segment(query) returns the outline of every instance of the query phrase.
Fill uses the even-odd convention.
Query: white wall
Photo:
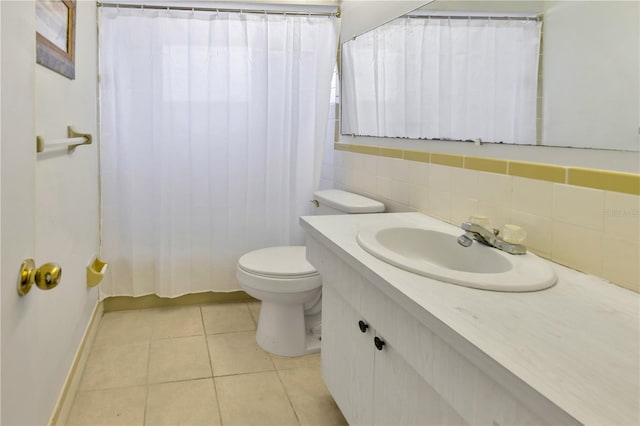
[[[35,136],[66,137],[66,125],[73,124],[79,130],[96,134],[96,7],[93,1],[78,1],[77,6],[76,37],[76,79],[72,81],[35,63],[35,3],[31,1],[8,1],[2,0],[2,121],[12,125],[2,127],[2,230],[3,268],[1,304],[2,308],[2,424],[46,424],[49,420],[98,297],[97,289],[86,289],[85,267],[98,248],[98,166],[96,145],[79,147],[72,155],[65,152],[35,154]],[[63,269],[61,285],[46,293],[34,287],[29,294],[21,298],[16,293],[17,268],[24,257],[34,257],[38,266],[46,262],[57,262]],[[9,199],[11,205],[19,201],[20,211],[7,206]],[[6,166],[16,168],[11,175]],[[19,243],[24,238],[29,243]]]
[[[344,42],[354,37],[372,29],[408,12],[420,7],[434,0],[343,0],[341,4],[341,42]]]

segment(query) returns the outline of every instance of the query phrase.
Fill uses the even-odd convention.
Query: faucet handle
[[[468,221],[469,223],[477,225],[482,227],[486,229],[490,229],[490,221],[488,217],[484,215],[478,215],[472,214],[474,215],[469,216]]]
[[[507,224],[502,227],[500,234],[503,241],[512,244],[521,244],[526,238],[527,234],[525,230],[521,227],[516,225],[511,224]]]

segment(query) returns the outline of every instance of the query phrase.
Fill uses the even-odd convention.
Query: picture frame
[[[75,32],[76,10],[76,0],[36,0],[36,62],[72,80],[75,80]]]

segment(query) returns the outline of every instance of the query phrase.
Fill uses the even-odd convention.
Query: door
[[[414,425],[463,425],[468,424],[402,357],[395,349],[392,342],[386,340],[381,336],[377,336],[386,343],[381,350],[375,350],[375,375],[373,424],[387,425],[391,424]]]
[[[47,356],[32,345],[37,339],[37,331],[32,322],[38,318],[38,304],[36,298],[21,301],[17,293],[18,272],[22,261],[35,255],[35,98],[34,72],[35,68],[34,27],[35,11],[33,2],[1,1],[0,6],[1,78],[0,155],[0,248],[1,260],[0,267],[1,281],[0,294],[1,360],[1,424],[42,424],[42,418],[37,416],[38,409],[29,408],[37,405],[32,391],[37,388],[38,368],[24,368],[38,365]]]

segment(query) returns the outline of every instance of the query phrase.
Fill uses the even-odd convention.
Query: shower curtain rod
[[[339,8],[334,12],[304,11],[269,10],[250,9],[238,8],[240,9],[224,8],[196,7],[178,6],[167,6],[140,4],[133,4],[127,3],[123,4],[115,3],[106,3],[98,2],[97,7],[105,7],[129,9],[169,10],[187,11],[210,12],[244,13],[259,14],[287,15],[306,16],[322,16],[331,17],[333,16],[340,17],[340,10]]]
[[[500,20],[523,21],[539,21],[542,19],[541,16],[499,16],[477,15],[450,15],[428,14],[408,14],[403,16],[404,18],[419,19],[432,19],[455,20]]]

